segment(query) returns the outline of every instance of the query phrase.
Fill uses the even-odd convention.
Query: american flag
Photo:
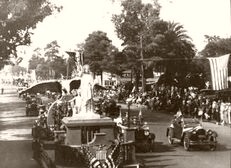
[[[213,90],[220,90],[228,88],[228,63],[230,54],[226,54],[218,57],[208,57],[208,58],[210,65],[211,72],[212,86]]]
[[[104,160],[99,160],[97,157],[95,152],[91,152],[89,146],[82,146],[81,151],[84,156],[86,156],[87,161],[90,168],[118,168],[118,167],[120,164],[120,143],[116,143],[114,147],[114,145],[112,146],[113,148],[109,155],[108,153],[106,157],[106,158],[102,159]]]
[[[88,164],[89,167],[92,168],[116,168],[118,167],[114,164],[113,157],[112,155],[116,153],[113,153],[118,150],[113,150],[111,154],[106,157],[104,162],[101,162],[98,158],[97,160],[96,154],[91,152],[87,146],[82,146],[82,152],[86,157]],[[116,148],[120,146],[115,146],[117,147],[113,149],[118,149]]]

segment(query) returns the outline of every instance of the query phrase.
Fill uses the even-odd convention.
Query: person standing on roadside
[[[220,105],[221,101],[219,100],[216,101],[212,103],[214,104],[212,106],[214,110],[214,119],[216,120],[216,124],[219,125],[220,123]]]
[[[4,94],[4,88],[2,86],[1,90],[1,94]]]

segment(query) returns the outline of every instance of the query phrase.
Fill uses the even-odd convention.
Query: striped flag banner
[[[222,56],[216,57],[208,57],[208,58],[210,65],[211,72],[212,86],[213,90],[220,90],[228,88],[228,63],[230,54],[227,54]]]

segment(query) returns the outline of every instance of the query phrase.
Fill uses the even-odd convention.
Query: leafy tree
[[[171,75],[175,74],[175,72],[184,72],[187,66],[185,60],[191,60],[195,55],[195,50],[190,38],[186,33],[186,32],[183,28],[183,26],[177,23],[160,20],[159,16],[160,10],[160,6],[157,1],[153,1],[153,4],[143,4],[141,0],[126,0],[121,3],[122,8],[122,13],[118,15],[114,15],[112,20],[115,25],[116,31],[119,38],[125,42],[123,44],[125,47],[123,51],[126,58],[127,69],[132,69],[135,74],[136,78],[136,87],[140,77],[141,62],[142,57],[149,61],[145,61],[146,69],[150,69],[150,65],[153,67],[157,59],[162,58],[159,64],[165,67],[167,73]]]
[[[204,36],[207,38],[208,42],[204,49],[200,52],[200,54],[206,57],[214,57],[222,55],[231,53],[231,38],[221,38],[217,36],[211,36],[213,37],[208,36]]]
[[[42,57],[41,52],[42,49],[40,48],[36,48],[34,51],[34,52],[30,60],[29,61],[29,69],[31,70],[36,69],[39,64],[41,64],[45,63],[45,59]]]
[[[124,0],[126,1],[122,1],[121,5],[123,9],[122,8],[122,13],[117,15],[113,15],[112,20],[112,21],[115,25],[116,31],[119,38],[124,41],[123,45],[125,46],[123,52],[127,62],[123,64],[127,64],[127,68],[132,70],[135,75],[136,79],[136,86],[138,89],[138,83],[140,76],[140,71],[141,63],[139,59],[141,58],[141,43],[145,44],[145,38],[143,37],[147,37],[147,33],[151,28],[152,23],[159,19],[160,5],[156,2],[158,1],[153,1],[153,4],[143,4],[141,0]]]
[[[36,71],[36,75],[38,79],[43,80],[48,80],[50,78],[49,65],[45,62],[43,63],[38,64],[35,71]]]
[[[47,44],[47,45],[44,50],[45,50],[45,54],[44,55],[46,59],[46,63],[48,64],[49,73],[48,73],[50,77],[55,78],[59,78],[62,76],[60,75],[66,74],[66,69],[67,65],[65,59],[64,60],[63,55],[60,55],[59,51],[60,47],[57,42],[58,41],[52,41],[51,43]]]
[[[183,72],[187,72],[187,67],[191,61],[191,60],[195,55],[195,50],[194,46],[191,41],[191,38],[185,33],[188,33],[184,30],[183,26],[178,23],[171,22],[167,22],[162,20],[157,20],[159,21],[154,22],[148,34],[148,42],[145,49],[146,55],[153,56],[151,55],[157,56],[163,58],[163,61],[161,61],[162,66],[164,66],[166,70],[166,73],[174,74],[176,72],[181,75],[186,75],[184,74],[180,74]]]
[[[143,4],[141,0],[124,0],[126,1],[122,1],[121,5],[123,9],[122,8],[122,13],[117,15],[113,15],[112,20],[112,21],[115,25],[116,31],[119,38],[124,41],[123,45],[139,45],[140,40],[140,36],[144,34],[146,30],[150,28],[151,23],[156,20],[159,19],[160,5],[156,2],[158,1],[153,1],[153,5],[151,4]]]
[[[92,72],[97,73],[101,73],[103,70],[102,61],[108,58],[109,56],[110,51],[111,47],[111,41],[107,36],[107,34],[101,31],[95,31],[88,36],[83,47],[84,49],[84,64],[86,64],[90,65],[90,68]]]
[[[124,70],[124,65],[123,67],[124,62],[123,58],[126,58],[124,57],[123,57],[123,53],[118,51],[118,50],[115,46],[111,45],[109,48],[108,56],[103,58],[101,65],[102,70],[113,74],[122,75],[122,71]]]
[[[204,36],[207,41],[207,43],[219,41],[221,38],[219,36],[213,35],[215,36],[204,35]]]
[[[201,55],[205,57],[215,57],[231,53],[231,38],[221,38],[218,36],[211,36],[205,35],[205,39],[206,38],[208,42],[204,49],[200,52]],[[231,60],[229,59],[228,67],[229,73],[230,75],[231,73]]]
[[[74,52],[66,51],[67,55],[68,53],[68,58],[66,60],[67,67],[65,71],[67,71],[66,73],[68,79],[71,75],[72,76],[74,77],[76,75],[77,71],[76,62],[77,64],[76,56],[76,52]],[[63,73],[62,75],[64,75]]]
[[[66,61],[62,56],[60,57],[56,57],[51,66],[53,69],[54,73],[54,77],[55,79],[60,78],[61,78],[62,74],[64,76],[66,74],[67,68],[66,69],[67,65]]]
[[[54,42],[49,43],[44,50],[45,52],[43,56],[42,51],[42,49],[38,48],[34,50],[34,53],[29,61],[29,69],[35,69],[36,71],[36,75],[41,79],[47,79],[45,80],[52,78],[60,78],[61,76],[66,74],[66,68],[67,66],[66,61],[63,57],[63,55],[60,55],[59,50],[60,47],[59,46],[57,43],[57,41],[52,41]]]
[[[18,66],[20,65],[16,65],[12,67],[12,71],[13,75],[19,76],[22,72],[23,74],[27,72],[27,69],[24,67]]]
[[[5,0],[0,0],[0,60],[1,58],[0,69],[6,64],[8,59],[12,56],[17,57],[16,52],[16,47],[20,45],[26,45],[30,44],[30,37],[32,33],[31,30],[35,28],[37,23],[43,21],[44,18],[50,15],[55,11],[60,11],[61,7],[58,7],[51,3],[47,0],[13,0],[9,1]]]
[[[211,78],[209,61],[204,57],[201,56],[197,59],[197,57],[195,57],[196,59],[193,59],[193,60],[190,67],[192,73],[197,74],[195,73],[199,74],[202,74],[204,78],[204,81],[209,81]]]

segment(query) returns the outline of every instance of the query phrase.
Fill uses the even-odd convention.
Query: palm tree
[[[185,75],[187,71],[187,65],[192,59],[195,55],[195,51],[194,46],[191,41],[191,38],[187,35],[187,31],[183,27],[183,26],[178,23],[172,22],[168,22],[161,20],[157,20],[159,21],[154,22],[151,29],[147,34],[144,40],[144,52],[145,58],[150,58],[145,63],[147,68],[153,67],[156,65],[162,66],[162,69],[165,69],[165,73],[171,76],[177,74],[181,75]]]
[[[170,61],[166,61],[166,73],[173,72],[173,73],[177,72],[181,74],[187,71],[187,66],[188,64],[195,55],[195,51],[194,46],[191,41],[191,38],[186,34],[187,32],[188,31],[184,30],[183,26],[178,23],[171,22],[167,22],[167,29],[165,32],[166,48],[166,55],[165,57]]]

